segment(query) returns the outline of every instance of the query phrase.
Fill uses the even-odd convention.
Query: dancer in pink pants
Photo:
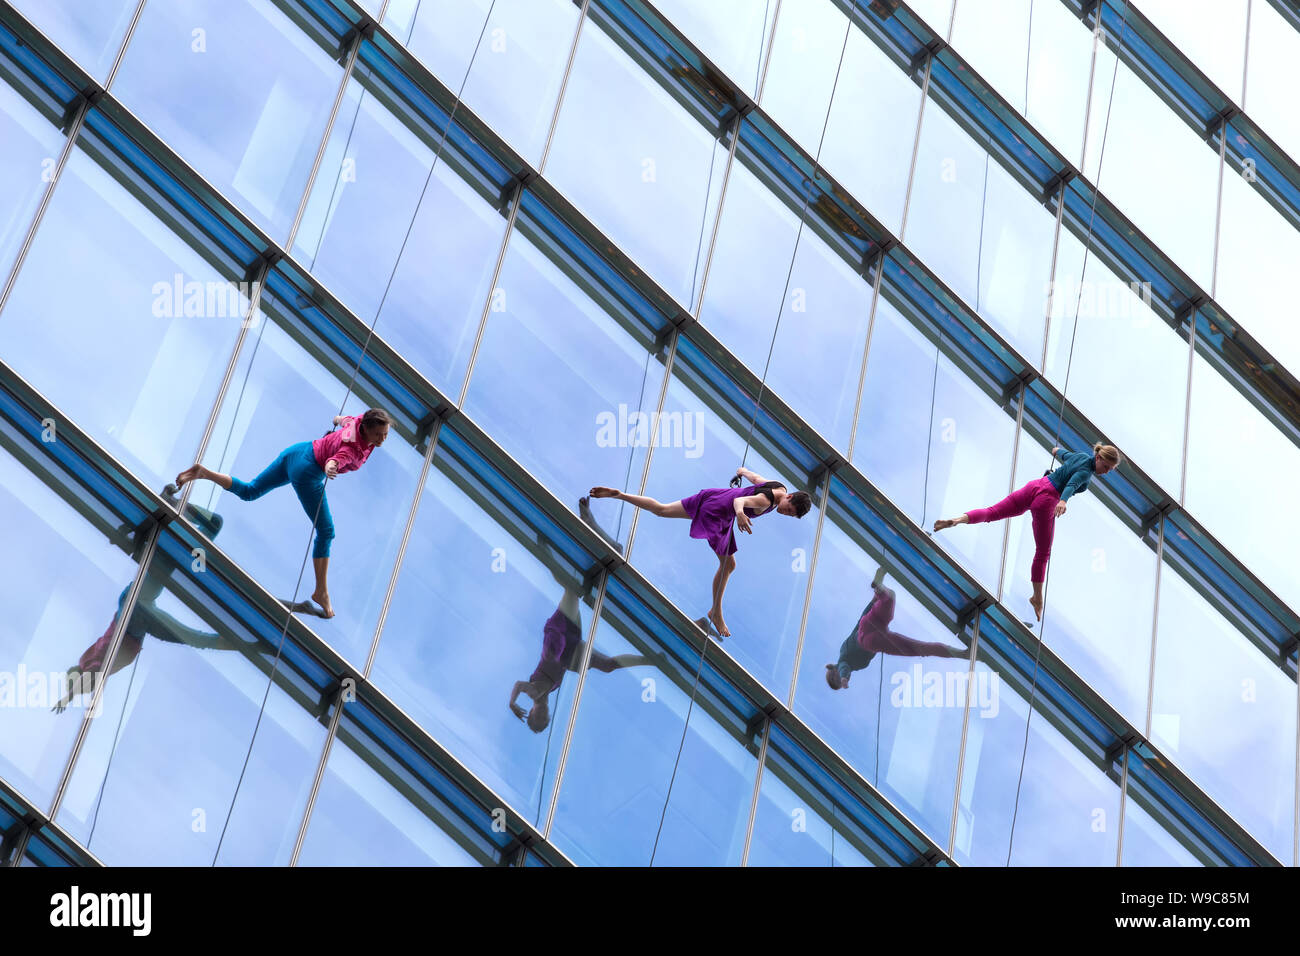
[[[1043,587],[1054,534],[1055,519],[1066,513],[1066,502],[1074,493],[1086,490],[1092,475],[1104,475],[1121,463],[1123,457],[1113,445],[1098,443],[1093,446],[1092,453],[1071,453],[1059,446],[1052,449],[1053,458],[1062,461],[1061,466],[1040,478],[1030,481],[990,508],[972,510],[953,519],[936,520],[933,530],[937,532],[958,524],[987,522],[1009,518],[1030,511],[1036,549],[1031,567],[1032,596],[1030,600],[1037,618],[1041,620],[1044,600]]]

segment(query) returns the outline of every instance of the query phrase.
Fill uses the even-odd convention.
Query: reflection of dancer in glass
[[[1124,460],[1116,447],[1098,442],[1090,453],[1071,453],[1059,446],[1052,449],[1053,458],[1062,460],[1061,466],[1040,478],[1032,480],[990,508],[972,510],[953,519],[936,520],[933,530],[937,532],[959,524],[989,522],[1020,515],[1027,510],[1032,513],[1032,526],[1036,549],[1031,568],[1033,595],[1030,600],[1038,620],[1042,618],[1044,582],[1054,534],[1055,519],[1066,513],[1066,502],[1073,494],[1086,490],[1092,475],[1103,476]]]
[[[335,531],[325,491],[326,480],[359,468],[368,458],[372,450],[386,440],[393,419],[383,409],[371,409],[360,416],[335,416],[333,422],[337,429],[313,441],[304,441],[286,447],[264,471],[249,483],[213,471],[196,462],[175,478],[178,488],[194,478],[211,480],[246,501],[255,500],[275,488],[291,484],[306,514],[315,520],[315,545],[312,552],[316,588],[310,597],[321,607],[318,616],[330,618],[334,615],[327,588],[327,572],[331,544]]]
[[[804,491],[790,493],[781,482],[766,480],[741,466],[736,475],[747,478],[753,483],[747,487],[703,489],[690,497],[665,504],[649,497],[627,493],[605,487],[592,487],[590,495],[598,498],[615,497],[662,517],[691,519],[690,536],[707,540],[719,559],[719,567],[713,579],[713,604],[707,616],[722,637],[731,635],[722,616],[722,599],[728,579],[736,566],[734,555],[737,550],[733,525],[743,532],[752,534],[751,520],[772,511],[801,518],[811,509],[811,497]]]
[[[543,626],[543,646],[541,659],[527,681],[517,681],[512,688],[509,705],[511,711],[537,733],[544,731],[550,723],[549,694],[559,688],[566,670],[577,672],[587,643],[581,639],[580,604],[582,593],[557,573],[555,578],[566,588],[556,610]],[[644,655],[630,654],[609,657],[592,648],[589,668],[606,673],[622,668],[653,663],[653,659]],[[622,547],[596,523],[589,509],[588,498],[580,499],[580,515],[618,551]],[[522,692],[534,702],[527,712],[515,701]]]
[[[965,648],[953,647],[937,642],[922,642],[888,630],[895,608],[895,591],[882,585],[886,572],[882,566],[877,571],[872,583],[874,593],[871,601],[863,612],[854,630],[841,645],[838,664],[826,664],[826,680],[832,690],[848,688],[851,672],[866,668],[877,653],[898,656],[960,658],[968,656]]]
[[[169,575],[151,571],[142,582],[135,607],[125,629],[116,655],[106,676],[110,676],[131,664],[140,652],[146,635],[151,635],[160,640],[205,649],[236,649],[239,644],[218,634],[201,631],[184,624],[155,606]],[[103,635],[84,651],[77,664],[69,668],[66,674],[65,693],[52,710],[62,713],[77,695],[92,693],[107,664],[105,657],[131,586],[129,583],[119,595],[117,610]],[[187,505],[186,514],[213,539],[224,524],[222,517],[196,505]]]

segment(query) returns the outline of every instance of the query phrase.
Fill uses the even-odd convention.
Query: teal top
[[[1075,493],[1087,490],[1091,476],[1095,473],[1095,457],[1089,453],[1072,453],[1061,446],[1053,457],[1059,458],[1062,464],[1050,473],[1050,480],[1058,492],[1060,501],[1065,502]]]

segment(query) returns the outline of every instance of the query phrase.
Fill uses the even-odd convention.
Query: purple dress
[[[689,497],[682,500],[683,508],[691,519],[690,537],[706,539],[714,551],[720,556],[735,554],[737,547],[734,532],[735,513],[733,506],[734,499],[759,493],[761,486],[751,485],[738,488],[716,488],[704,489]],[[771,511],[774,507],[770,504],[765,510],[755,513],[747,506],[744,511],[752,519]]]

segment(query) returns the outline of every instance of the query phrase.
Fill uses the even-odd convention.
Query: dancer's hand
[[[743,532],[752,534],[752,527],[750,519],[743,511],[738,512],[736,521],[738,529]]]
[[[328,478],[332,479],[338,476],[338,466],[336,460],[331,458],[326,462],[324,471]]]
[[[1057,505],[1055,507],[1055,516],[1060,517],[1066,513],[1067,507],[1065,502],[1058,501]]]

